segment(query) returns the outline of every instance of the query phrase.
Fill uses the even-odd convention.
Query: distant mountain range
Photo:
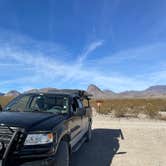
[[[29,93],[42,92],[47,92],[57,90],[57,88],[48,87],[48,88],[37,89],[33,89],[23,92],[25,93]]]
[[[110,90],[102,90],[98,87],[95,85],[92,84],[88,86],[87,91],[89,93],[93,95],[93,98],[98,99],[106,99],[123,98],[162,98],[166,97],[166,85],[162,85],[152,86],[144,90],[140,91],[133,91],[135,90],[130,91],[126,91],[118,93],[116,93]],[[40,89],[32,89],[25,92],[32,92],[30,93],[37,92],[46,92],[54,90],[58,90],[55,88],[44,88]],[[7,93],[0,93],[0,96],[11,96],[15,97],[22,93],[15,90],[12,90]]]
[[[87,91],[92,94],[94,98],[98,99],[102,99],[119,98],[161,98],[166,97],[166,85],[161,85],[153,86],[141,91],[126,91],[118,93],[116,93],[110,90],[102,90],[95,85],[91,84],[88,88]]]
[[[15,90],[12,90],[8,92],[3,96],[10,96],[10,97],[14,96],[15,97],[21,94],[21,93]]]

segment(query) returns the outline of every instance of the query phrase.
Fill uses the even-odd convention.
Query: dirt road
[[[89,143],[85,143],[80,149],[79,151],[73,154],[72,159],[71,166],[131,166],[166,166],[166,122],[150,120],[125,119],[121,120],[117,119],[112,119],[108,117],[103,117],[97,116],[99,117],[94,117],[93,130],[93,141]]]

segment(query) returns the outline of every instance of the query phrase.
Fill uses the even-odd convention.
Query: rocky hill
[[[42,92],[47,92],[56,90],[58,89],[54,88],[48,87],[48,88],[34,89],[29,90],[24,92],[25,93],[29,93]]]
[[[104,92],[95,85],[92,84],[88,86],[87,92],[91,94],[96,98],[105,98],[106,97]]]
[[[152,86],[144,90],[140,91],[126,91],[118,93],[116,93],[112,91],[107,89],[108,90],[101,90],[100,88],[93,84],[92,84],[88,86],[87,91],[89,93],[93,95],[93,98],[100,99],[106,99],[123,98],[161,98],[166,97],[166,85],[162,85]],[[58,89],[54,88],[48,87],[49,88],[36,89],[32,89],[25,92],[23,93],[43,92],[47,92],[56,90]],[[19,95],[21,93],[15,90],[12,90],[5,94],[4,93],[0,93],[0,96],[11,96],[15,97]]]
[[[87,90],[88,92],[92,94],[94,98],[99,99],[99,98],[103,99],[120,98],[159,98],[166,97],[166,85],[161,85],[153,86],[141,91],[125,91],[120,93],[116,93],[110,90],[102,90],[95,85],[90,85]]]
[[[19,92],[15,90],[12,90],[8,92],[3,96],[17,97],[16,96],[20,95],[20,92]]]

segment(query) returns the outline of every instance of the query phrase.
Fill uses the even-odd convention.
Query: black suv
[[[44,93],[40,92],[23,94],[17,97],[10,102],[3,110],[0,114],[0,156],[1,166],[65,166],[69,166],[70,158],[70,154],[78,150],[82,143],[91,139],[91,130],[92,122],[91,109],[89,104],[90,96],[86,91],[72,90],[58,90],[50,92]]]

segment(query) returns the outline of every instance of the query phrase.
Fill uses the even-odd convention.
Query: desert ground
[[[93,118],[93,138],[90,143],[86,143],[75,153],[72,156],[71,166],[166,166],[166,122],[157,120],[144,119],[124,118],[112,118],[108,116],[96,115]]]

